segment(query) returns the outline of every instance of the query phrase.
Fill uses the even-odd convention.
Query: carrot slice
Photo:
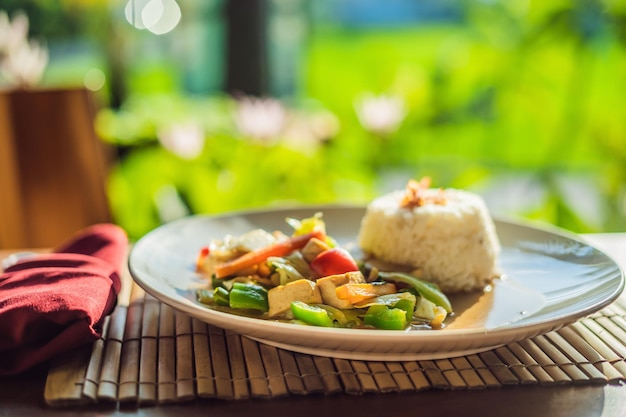
[[[317,230],[310,233],[292,237],[287,240],[265,247],[255,251],[249,252],[233,260],[220,264],[215,267],[215,275],[217,279],[228,277],[249,267],[264,261],[273,256],[285,256],[298,249],[303,248],[310,239],[314,237],[323,240],[325,239],[325,234],[321,231]]]
[[[335,291],[338,298],[349,301],[353,305],[357,304],[374,297],[389,294],[393,294],[397,292],[396,286],[391,283],[385,283],[380,285],[376,285],[371,283],[359,284],[361,283],[349,283],[337,287]]]

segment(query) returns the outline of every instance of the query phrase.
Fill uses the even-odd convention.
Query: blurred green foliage
[[[159,97],[153,95],[136,97],[127,101],[121,110],[105,110],[100,113],[97,122],[99,136],[121,148],[121,156],[110,177],[109,195],[116,222],[124,226],[131,237],[138,237],[160,224],[180,216],[195,213],[216,213],[275,205],[362,200],[370,195],[363,181],[369,179],[359,173],[358,166],[350,166],[345,160],[327,156],[335,148],[324,142],[314,144],[314,149],[302,148],[283,142],[269,144],[242,134],[237,128],[233,119],[236,101],[230,97],[194,98],[167,95]],[[166,149],[158,140],[160,130],[186,124],[198,125],[204,133],[202,150],[191,159]],[[318,105],[305,105],[313,115],[321,111]]]
[[[404,166],[418,175],[431,175],[438,185],[475,188],[487,194],[511,182],[530,181],[543,192],[532,204],[514,205],[520,198],[503,193],[498,198],[512,201],[504,210],[511,214],[536,218],[579,231],[623,229],[626,138],[625,98],[622,92],[626,86],[626,37],[624,33],[626,10],[615,2],[595,2],[496,1],[492,2],[463,2],[463,17],[458,21],[416,24],[411,27],[369,30],[331,25],[317,28],[309,46],[304,95],[319,99],[344,122],[343,135],[363,136],[355,120],[352,98],[365,91],[403,96],[410,110],[402,127],[389,142],[384,164],[388,167]]]
[[[155,95],[131,95],[119,110],[104,110],[98,117],[99,135],[120,148],[120,159],[110,175],[109,194],[115,218],[135,239],[165,221],[192,213],[215,213],[288,204],[317,203],[365,203],[382,192],[402,187],[407,179],[431,176],[434,186],[467,188],[483,194],[496,214],[520,216],[548,222],[578,232],[626,230],[625,200],[626,190],[626,39],[626,9],[617,2],[494,1],[462,3],[462,20],[426,22],[411,26],[366,28],[316,23],[302,52],[301,90],[284,103],[289,121],[300,120],[299,129],[283,129],[273,141],[256,140],[236,126],[237,100],[228,96],[192,97],[183,94]],[[356,111],[360,98],[368,92],[402,98],[406,114],[398,128],[381,135],[365,128]],[[168,127],[192,123],[203,131],[203,150],[191,157],[182,155],[164,145],[161,132]],[[303,130],[321,114],[338,123],[337,129],[304,147]],[[138,78],[145,93],[147,79]]]

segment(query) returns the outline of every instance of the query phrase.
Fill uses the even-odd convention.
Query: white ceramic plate
[[[364,211],[364,207],[317,206],[267,211],[246,212],[214,217],[192,216],[162,226],[147,234],[134,245],[129,258],[130,271],[136,282],[148,293],[174,308],[208,323],[275,346],[304,353],[359,360],[418,360],[460,356],[483,351],[558,329],[602,308],[616,299],[624,288],[624,276],[618,265],[604,253],[567,232],[554,228],[547,229],[496,219],[497,232],[503,248],[499,261],[504,276],[493,283],[492,290],[450,297],[456,313],[444,330],[396,331],[326,328],[275,322],[239,316],[210,309],[195,300],[195,289],[207,282],[194,269],[195,260],[200,249],[212,240],[229,234],[238,235],[256,228],[291,231],[285,221],[286,217],[303,218],[322,211],[328,232],[343,245],[353,246]]]

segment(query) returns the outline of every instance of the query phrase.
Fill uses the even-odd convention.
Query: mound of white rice
[[[405,191],[396,191],[378,198],[371,202],[368,206],[359,231],[358,242],[362,250],[367,254],[381,261],[418,269],[422,278],[438,285],[445,292],[467,291],[484,288],[497,274],[497,257],[500,251],[500,245],[492,219],[482,198],[474,193],[452,189],[426,189],[423,195],[443,199],[442,204],[428,203],[414,207],[401,208],[401,202],[405,195]]]

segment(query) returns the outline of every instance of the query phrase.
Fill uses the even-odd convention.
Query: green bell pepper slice
[[[291,310],[295,318],[311,325],[325,327],[333,327],[333,322],[329,316],[328,312],[323,308],[314,305],[310,305],[300,301],[293,301],[291,304]]]
[[[408,299],[400,299],[393,307],[393,308],[402,310],[405,312],[406,316],[407,323],[411,322],[415,310],[416,304],[416,302]]]
[[[406,328],[407,324],[407,312],[400,308],[389,308],[384,305],[371,305],[368,309],[364,317],[364,323],[378,329],[389,330],[402,330]]]
[[[262,312],[266,312],[269,310],[267,290],[263,287],[255,284],[235,282],[230,292],[229,301],[229,305],[231,308],[242,309],[249,309],[258,310]]]

